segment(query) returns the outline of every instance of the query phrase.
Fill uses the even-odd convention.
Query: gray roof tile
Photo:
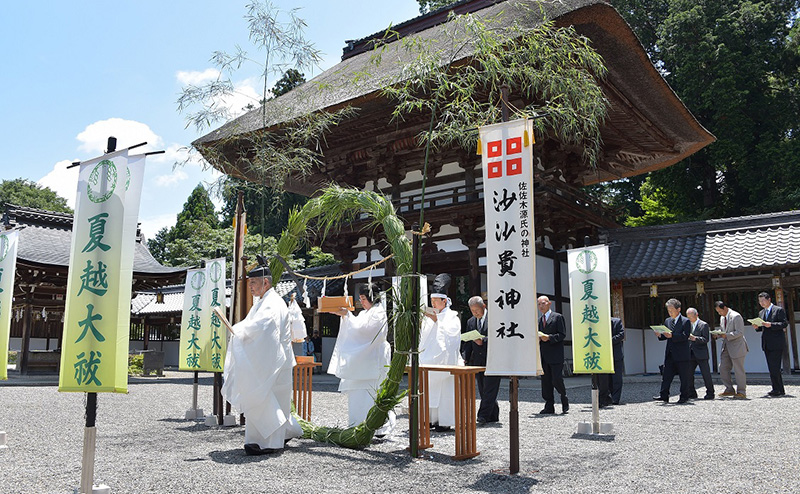
[[[800,265],[800,250],[796,247],[800,241],[800,211],[783,212],[651,227],[629,228],[607,231],[607,239],[610,246],[610,267],[612,280],[651,279],[699,274],[707,274],[733,270],[757,269],[778,266]]]

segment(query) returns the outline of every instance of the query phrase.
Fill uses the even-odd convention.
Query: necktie
[[[765,315],[765,320],[769,320],[770,309],[769,306],[766,310]]]
[[[546,325],[546,316],[544,315],[542,315],[540,324],[543,331],[545,329]]]

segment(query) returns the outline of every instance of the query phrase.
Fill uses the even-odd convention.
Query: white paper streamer
[[[326,291],[327,279],[326,279],[324,280],[323,281],[323,285],[320,297],[325,297]]]
[[[304,279],[303,290],[303,301],[307,309],[311,308],[311,304],[310,299],[308,294],[307,283],[307,279],[308,278]]]
[[[345,300],[348,296],[348,290],[347,277],[345,277],[344,280],[344,294]]]

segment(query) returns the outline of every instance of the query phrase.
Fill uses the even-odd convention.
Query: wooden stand
[[[420,366],[418,373],[418,393],[419,399],[418,404],[419,408],[418,415],[418,432],[417,449],[421,450],[433,447],[430,436],[430,414],[428,392],[428,372]],[[411,406],[411,397],[410,393],[408,397],[409,403],[409,409]],[[411,368],[407,367],[405,372],[411,372]]]
[[[455,455],[450,458],[457,460],[465,460],[479,455],[476,444],[476,434],[477,420],[475,404],[475,374],[485,371],[485,367],[448,365],[419,365],[420,379],[419,396],[420,394],[419,449],[425,449],[433,446],[430,441],[429,405],[428,388],[428,373],[432,371],[449,372],[455,378],[454,393],[455,417]],[[410,371],[410,367],[405,370]]]
[[[296,357],[297,364],[293,369],[293,399],[297,413],[302,418],[307,421],[310,421],[312,398],[312,370],[316,367],[322,366],[322,363],[314,362],[312,357]]]

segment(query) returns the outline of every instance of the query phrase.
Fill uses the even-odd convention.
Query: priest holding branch
[[[228,346],[222,392],[226,399],[246,416],[244,450],[249,455],[258,455],[279,452],[291,438],[302,437],[302,429],[291,413],[292,383],[292,367],[296,365],[291,345],[292,340],[288,309],[285,303],[272,287],[271,275],[266,265],[251,270],[248,274],[248,285],[255,302],[244,320],[232,326],[231,331],[233,335]]]

